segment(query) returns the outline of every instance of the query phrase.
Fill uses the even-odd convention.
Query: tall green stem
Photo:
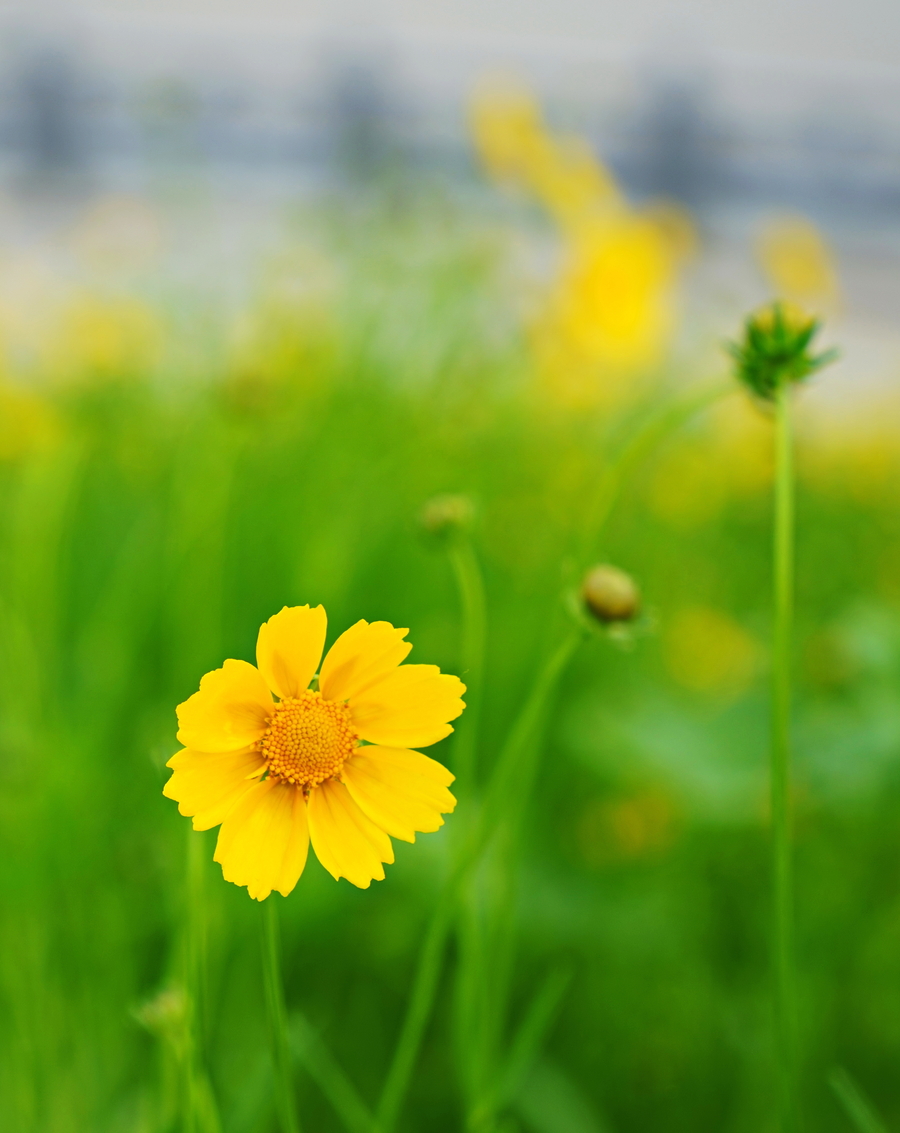
[[[204,878],[205,856],[202,836],[189,828],[187,850],[187,904],[185,934],[185,1050],[184,1054],[185,1096],[183,1127],[186,1133],[220,1133],[221,1125],[215,1098],[205,1066],[205,1008],[207,992],[206,957],[207,908]]]
[[[458,726],[453,749],[454,765],[459,787],[465,796],[470,796],[474,788],[478,729],[481,707],[486,635],[486,602],[481,571],[472,543],[466,534],[462,533],[451,542],[449,556],[458,589],[461,612],[460,659],[463,679],[467,685],[466,712]]]
[[[270,896],[263,904],[261,925],[262,929],[262,949],[263,971],[271,1039],[275,1087],[276,1106],[282,1133],[300,1133],[292,1073],[292,1064],[282,972],[280,931],[278,913],[274,898]]]
[[[774,1010],[778,1087],[779,1127],[782,1133],[796,1133],[799,1127],[797,1088],[796,1005],[793,947],[793,923],[794,907],[790,788],[791,772],[790,736],[794,550],[794,484],[790,386],[785,380],[778,385],[775,404],[774,582],[774,608],[772,685],[771,789],[772,837]]]
[[[730,392],[728,385],[715,385],[677,397],[647,417],[630,435],[613,460],[609,462],[597,481],[593,495],[588,497],[584,511],[581,552],[584,557],[589,558],[596,554],[596,545],[600,536],[624,486],[633,472],[647,459],[664,440],[701,412]]]
[[[460,870],[458,863],[435,908],[422,943],[406,1013],[377,1110],[377,1125],[381,1133],[389,1133],[395,1126],[405,1099],[425,1030],[432,1011],[458,889]],[[459,595],[461,619],[460,659],[462,675],[467,686],[465,714],[457,727],[453,751],[458,790],[467,800],[473,795],[484,664],[486,632],[486,605],[482,575],[475,551],[467,535],[460,532],[450,543],[449,556]]]

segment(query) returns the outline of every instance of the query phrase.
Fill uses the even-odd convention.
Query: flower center
[[[276,706],[268,728],[259,742],[261,751],[267,761],[268,774],[308,789],[338,775],[345,761],[355,750],[357,737],[351,728],[348,708],[342,703],[322,699],[320,692],[306,690],[297,698],[286,698]]]

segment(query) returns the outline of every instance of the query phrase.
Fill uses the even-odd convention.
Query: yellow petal
[[[206,674],[201,680],[199,690],[176,709],[179,722],[178,741],[196,751],[215,752],[233,751],[247,747],[261,736],[273,711],[273,703],[263,678],[255,667],[243,661],[229,659],[221,668]]]
[[[401,748],[428,747],[453,731],[448,722],[461,714],[465,706],[461,698],[466,688],[457,677],[441,673],[436,665],[405,665],[396,669],[381,680],[350,700],[349,705],[354,729],[360,737],[372,743]]]
[[[457,801],[447,788],[455,778],[443,765],[416,751],[371,745],[358,748],[342,769],[342,779],[354,801],[367,816],[390,835],[411,842],[415,842],[415,832],[433,832],[443,825],[442,814],[452,812]]]
[[[222,824],[213,860],[221,863],[224,879],[238,885],[246,886],[251,897],[261,901],[267,897],[273,889],[287,896],[297,883],[306,863],[309,841],[306,803],[301,791],[292,785],[270,779],[252,784],[248,793]]]
[[[298,697],[309,685],[318,667],[324,645],[327,623],[326,613],[321,605],[314,608],[306,606],[285,607],[260,627],[257,644],[257,664],[268,686],[279,698]]]
[[[264,760],[257,748],[249,747],[236,752],[212,753],[184,750],[177,753],[167,762],[174,772],[163,788],[164,796],[178,801],[181,815],[193,816],[193,829],[205,830],[221,823],[253,786],[253,774],[263,772]]]
[[[368,888],[372,879],[384,879],[383,862],[390,863],[395,859],[389,837],[361,811],[342,783],[330,780],[313,789],[309,798],[309,826],[310,838],[319,861],[337,879],[343,876],[360,888]]]
[[[371,623],[361,620],[344,632],[334,643],[326,656],[321,669],[319,688],[324,699],[344,701],[360,693],[400,665],[413,646],[403,640],[409,629],[398,629],[383,621]]]

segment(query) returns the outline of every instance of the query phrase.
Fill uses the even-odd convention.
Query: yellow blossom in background
[[[798,458],[800,473],[804,481],[818,490],[839,498],[853,500],[865,505],[877,502],[889,503],[900,498],[900,398],[892,392],[859,406],[824,409],[807,421],[803,445]]]
[[[35,392],[12,385],[6,382],[0,382],[0,461],[13,461],[53,444],[60,435],[60,425],[56,412],[46,400]]]
[[[146,373],[158,361],[163,339],[163,326],[159,315],[150,305],[137,298],[125,295],[103,296],[87,291],[75,294],[61,312],[57,333],[51,337],[45,352],[44,365],[51,374],[68,378],[116,378]]]
[[[486,169],[495,180],[519,186],[532,193],[563,226],[576,223],[597,210],[621,204],[621,193],[612,174],[595,156],[585,140],[572,136],[555,137],[546,127],[540,106],[528,89],[510,80],[487,80],[477,88],[470,107],[470,121],[476,149]]]
[[[703,606],[690,606],[676,612],[666,623],[663,636],[663,657],[667,668],[675,681],[688,689],[729,699],[740,695],[752,682],[759,665],[760,651],[757,641],[725,611]]]
[[[609,407],[636,393],[635,376],[661,362],[676,324],[674,297],[678,263],[694,249],[694,229],[684,209],[658,202],[642,213],[629,205],[611,172],[595,157],[585,139],[555,135],[546,125],[536,100],[525,88],[509,83],[486,83],[478,89],[472,103],[471,119],[475,145],[488,172],[497,180],[517,185],[541,203],[557,224],[562,238],[560,265],[547,290],[545,303],[529,329],[540,389],[562,405],[573,408]]]
[[[799,215],[786,215],[770,219],[762,228],[756,242],[757,258],[772,290],[779,297],[796,303],[817,314],[833,310],[839,295],[838,274],[833,254],[824,237],[810,219]]]
[[[656,464],[648,480],[647,501],[651,512],[674,528],[690,530],[715,520],[730,500],[748,498],[770,490],[773,472],[773,452],[770,424],[755,404],[745,397],[736,394],[715,404],[708,410],[700,433],[688,433],[668,447]]]
[[[383,622],[359,621],[337,639],[322,661],[327,622],[322,606],[285,608],[261,627],[257,643],[257,667],[235,659],[201,679],[200,690],[178,707],[179,739],[186,747],[168,762],[174,773],[163,790],[200,831],[221,825],[215,853],[226,880],[247,888],[251,897],[263,901],[273,889],[289,895],[304,869],[310,841],[320,862],[337,879],[343,876],[362,889],[384,876],[383,865],[394,861],[390,836],[413,842],[416,832],[435,832],[456,803],[448,788],[454,777],[445,767],[412,748],[430,746],[452,732],[449,722],[462,714],[465,685],[431,665],[402,665],[412,646],[403,640],[408,631]]]
[[[339,351],[340,337],[334,316],[336,282],[333,262],[307,248],[295,247],[283,252],[266,266],[257,297],[233,322],[230,331],[230,358],[224,392],[229,402],[238,409],[259,410],[275,405],[279,391],[287,384],[297,388],[321,388]]]

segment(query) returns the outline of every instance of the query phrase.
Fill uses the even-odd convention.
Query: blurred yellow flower
[[[900,498],[900,434],[896,425],[900,417],[900,399],[891,389],[861,406],[843,406],[820,411],[817,417],[807,421],[805,441],[799,460],[800,472],[805,482],[837,498],[851,499],[865,505],[874,503],[893,504]]]
[[[74,296],[63,312],[59,333],[51,338],[45,362],[51,373],[67,377],[118,378],[144,372],[156,362],[162,342],[163,330],[159,316],[147,303],[129,296],[102,297],[87,291]]]
[[[633,388],[625,379],[660,362],[674,325],[674,260],[664,236],[653,222],[637,215],[624,213],[582,226],[569,242],[560,273],[551,289],[546,309],[532,328],[532,341],[542,385],[550,389],[558,401],[573,405],[614,405]]]
[[[546,128],[538,102],[527,89],[509,80],[488,80],[477,88],[470,107],[471,128],[477,151],[489,174],[496,180],[517,185],[532,192],[563,226],[578,221],[595,210],[620,204],[621,195],[613,175],[594,155],[583,139],[568,136],[556,137]]]
[[[793,301],[816,312],[831,309],[839,296],[838,275],[833,255],[824,237],[810,220],[800,215],[787,215],[770,219],[759,233],[756,250],[760,265],[774,293],[780,297]]]
[[[705,606],[691,606],[678,611],[666,625],[663,640],[663,657],[670,674],[678,683],[691,690],[730,698],[740,694],[749,686],[757,670],[760,652],[756,640],[726,612]]]
[[[328,624],[323,607],[285,607],[261,627],[257,643],[257,666],[231,659],[202,679],[199,691],[178,707],[179,739],[186,747],[168,762],[174,773],[163,790],[200,831],[221,824],[215,855],[226,880],[247,888],[251,897],[263,901],[274,889],[287,896],[304,870],[310,840],[321,863],[337,879],[343,876],[362,889],[384,876],[383,864],[394,860],[390,836],[413,842],[416,832],[435,832],[456,803],[448,788],[454,777],[443,765],[410,748],[429,746],[452,732],[449,722],[463,712],[465,686],[454,676],[442,674],[435,665],[401,665],[413,646],[403,640],[408,631],[383,622],[357,622],[337,639],[322,662],[315,689],[309,687],[319,668]]]
[[[523,188],[541,202],[559,226],[565,241],[560,268],[548,292],[545,308],[532,324],[530,336],[541,387],[561,404],[572,408],[607,407],[635,390],[625,379],[660,362],[675,325],[673,296],[676,264],[693,250],[696,236],[688,214],[681,208],[658,201],[641,214],[630,207],[610,170],[598,160],[584,138],[555,135],[546,125],[538,103],[528,90],[515,82],[488,80],[477,89],[471,105],[472,132],[479,155],[492,178]]]
[[[5,382],[0,382],[0,461],[13,461],[53,443],[60,435],[60,424],[55,411],[46,400],[29,390],[18,388]]]

